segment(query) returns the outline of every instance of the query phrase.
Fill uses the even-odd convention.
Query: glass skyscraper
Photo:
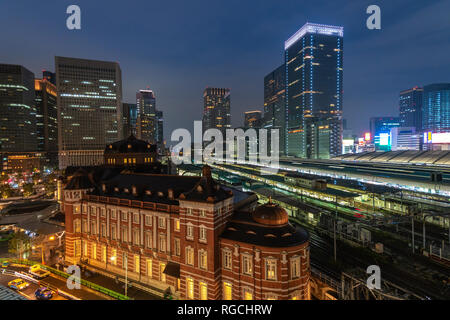
[[[450,83],[440,83],[436,84],[432,84],[424,86],[423,91],[423,120],[422,125],[424,131],[443,132],[450,132]]]
[[[35,79],[35,98],[37,113],[36,117],[37,121],[37,129],[38,151],[42,151],[46,153],[47,157],[52,165],[57,164],[58,140],[58,124],[57,119],[58,115],[57,100],[57,92],[56,87],[46,78],[41,79]]]
[[[416,87],[402,91],[400,92],[399,103],[400,125],[402,127],[412,127],[419,131],[421,130],[422,126],[422,109],[423,89],[416,86]]]
[[[136,93],[137,117],[137,136],[138,138],[149,142],[153,144],[158,144],[159,147],[161,147],[163,143],[163,112],[156,109],[156,97],[153,91],[148,89],[146,90],[141,90]]]
[[[118,63],[112,62],[62,57],[55,57],[56,77],[58,96],[58,115],[59,133],[58,137],[59,151],[59,164],[61,168],[71,165],[94,165],[103,159],[101,155],[106,145],[121,139],[123,135],[122,114],[122,87],[121,70]]]
[[[225,140],[225,130],[231,126],[230,119],[230,89],[222,88],[206,88],[204,91],[204,104],[203,117],[202,121],[203,131],[214,128],[219,129],[222,133]]]
[[[0,142],[1,144],[0,148],[1,152],[24,152],[37,151],[36,107],[35,100],[34,73],[19,65],[0,64]]]
[[[286,94],[286,104],[285,117],[287,128],[286,150],[289,155],[305,158],[329,158],[342,153],[342,114],[343,74],[343,27],[307,23],[285,42]],[[319,128],[327,133],[320,134],[321,138],[317,140]]]
[[[264,109],[263,126],[267,129],[279,129],[279,151],[281,155],[285,154],[286,134],[286,120],[285,116],[286,102],[285,101],[286,69],[284,64],[279,67],[264,77]],[[269,133],[267,137],[271,137]]]
[[[123,103],[123,112],[122,110],[123,118],[123,129],[124,137],[127,137],[132,134],[136,137],[137,110],[137,105],[135,104],[127,103]]]

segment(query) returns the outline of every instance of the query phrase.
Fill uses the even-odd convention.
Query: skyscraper
[[[371,117],[370,120],[370,132],[374,143],[377,150],[390,150],[392,142],[391,129],[393,128],[400,127],[400,117]]]
[[[132,134],[135,136],[137,135],[136,131],[137,115],[137,105],[135,104],[127,103],[123,103],[123,112],[122,110],[123,118],[123,131],[124,137],[127,137]]]
[[[35,79],[35,100],[37,113],[36,117],[37,121],[37,131],[38,151],[42,151],[46,153],[46,156],[52,166],[57,164],[58,142],[58,124],[57,120],[58,116],[57,99],[57,93],[56,86],[54,85],[45,78],[41,79]]]
[[[204,97],[203,124],[203,131],[213,128],[219,129],[222,133],[225,140],[225,130],[231,126],[230,115],[230,89],[222,88],[206,88],[203,95]]]
[[[0,150],[3,152],[22,152],[37,151],[36,118],[35,96],[34,83],[34,74],[23,66],[17,65],[0,64],[0,141],[1,145]]]
[[[343,55],[343,27],[307,23],[285,42],[286,88],[286,105],[285,116],[287,124],[287,131],[286,148],[289,155],[307,158],[328,158],[341,154],[342,132]],[[314,130],[327,127],[327,134],[320,139],[316,139],[317,135]],[[322,144],[322,146],[313,145],[318,143]]]
[[[54,85],[56,85],[56,73],[50,72],[52,71],[43,70],[42,73],[42,77]]]
[[[263,127],[269,129],[279,129],[279,150],[280,154],[285,154],[286,134],[286,116],[285,108],[286,110],[285,96],[286,72],[285,63],[264,77],[264,110]],[[269,133],[268,137],[270,137]]]
[[[432,84],[424,86],[423,91],[423,131],[444,132],[450,132],[450,83],[439,83],[437,84]]]
[[[163,145],[163,112],[156,109],[156,94],[151,90],[148,89],[142,90],[136,93],[137,119],[136,128],[137,138],[150,142],[153,144],[157,144],[159,149],[161,149]]]
[[[262,112],[258,110],[254,110],[256,111],[250,111],[244,112],[244,128],[260,128],[262,123]]]
[[[58,98],[58,123],[59,165],[61,169],[69,165],[95,165],[102,161],[102,156],[105,146],[122,138],[122,87],[121,70],[118,62],[112,62],[61,57],[55,57],[56,75]]]
[[[412,127],[416,129],[414,130],[420,131],[422,127],[422,110],[423,88],[416,87],[402,91],[400,92],[399,105],[400,123],[401,127]]]

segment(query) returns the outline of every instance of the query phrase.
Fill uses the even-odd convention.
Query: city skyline
[[[445,39],[449,22],[444,18],[449,6],[441,0],[405,6],[406,1],[399,1],[394,4],[382,1],[383,21],[382,30],[368,30],[365,25],[367,3],[342,6],[339,2],[325,5],[319,10],[305,6],[301,13],[292,9],[295,4],[287,1],[279,5],[264,4],[256,10],[250,3],[239,6],[232,2],[220,12],[213,15],[216,22],[207,29],[203,28],[212,18],[205,19],[198,27],[176,12],[172,15],[187,23],[187,28],[156,28],[158,20],[171,17],[172,12],[163,4],[152,5],[151,10],[160,14],[148,26],[132,23],[137,40],[140,33],[152,30],[152,45],[141,45],[142,50],[124,50],[120,48],[135,48],[133,41],[122,36],[132,30],[124,24],[128,13],[140,14],[132,4],[123,8],[119,5],[103,8],[81,1],[80,5],[83,17],[81,30],[72,32],[65,28],[65,4],[53,5],[44,4],[32,14],[20,10],[25,4],[11,4],[8,8],[8,17],[2,17],[5,23],[15,18],[23,21],[23,25],[5,34],[10,50],[0,53],[0,59],[3,63],[20,64],[37,74],[43,69],[55,71],[52,62],[55,55],[119,62],[123,71],[124,94],[123,102],[133,103],[136,90],[148,85],[155,91],[162,106],[166,123],[165,139],[169,141],[171,132],[179,126],[191,130],[193,121],[201,119],[202,92],[206,86],[229,87],[233,92],[231,127],[238,127],[243,121],[243,112],[252,109],[263,110],[263,78],[283,62],[283,42],[307,21],[345,26],[346,51],[344,55],[345,74],[343,116],[357,135],[366,130],[371,116],[398,116],[398,95],[401,90],[431,83],[448,82],[445,71],[449,67],[445,54],[448,44],[436,39]],[[26,49],[34,43],[33,30],[26,28],[38,20],[40,10],[46,10],[58,17],[44,26],[45,32],[56,40],[53,46],[33,47],[33,52]],[[120,11],[124,19],[119,22],[109,21],[108,31],[96,21],[111,15],[116,15]],[[435,53],[426,68],[412,63],[424,54],[424,50]],[[198,10],[200,3],[188,9],[199,21],[205,13]],[[15,42],[14,39],[25,35],[25,30],[30,37],[29,43]],[[393,23],[391,18],[401,9],[403,18]],[[185,117],[177,117],[179,108],[188,110]],[[122,46],[118,49],[114,39],[119,39]],[[408,44],[408,39],[415,37],[414,45]],[[414,20],[421,20],[422,24],[413,24]],[[256,11],[245,20],[251,10]],[[407,50],[413,46],[421,50]],[[432,14],[434,19],[424,19]],[[102,35],[102,42],[96,41]],[[184,39],[188,33],[194,34]],[[229,15],[234,17],[230,22]]]

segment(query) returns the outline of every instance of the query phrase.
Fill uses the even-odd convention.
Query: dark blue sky
[[[340,0],[291,1],[287,0],[242,0],[110,1],[45,0],[37,1],[22,0],[0,2],[0,63],[22,64],[39,76],[42,69],[54,70],[54,55],[114,61],[119,61],[122,70],[124,102],[134,102],[136,90],[148,86],[156,92],[158,107],[164,112],[166,140],[173,130],[181,127],[191,129],[194,120],[200,120],[203,106],[202,93],[205,86],[231,87],[232,126],[242,125],[244,111],[263,108],[263,77],[282,63],[284,41],[306,22],[340,25],[344,26],[344,90],[343,111],[349,127],[359,133],[368,128],[370,116],[398,115],[398,91],[414,86],[437,82],[450,82],[450,0],[386,0],[382,1]],[[81,7],[82,29],[78,31],[66,30],[66,7],[75,3]],[[381,7],[382,30],[367,30],[365,9],[373,3]]]

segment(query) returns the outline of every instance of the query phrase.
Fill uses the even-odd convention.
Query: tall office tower
[[[34,83],[34,74],[23,66],[17,65],[0,64],[0,134],[1,152],[22,152],[37,151],[36,118],[35,96]]]
[[[132,133],[132,135],[136,136],[137,110],[137,105],[135,104],[127,103],[123,103],[123,109],[122,113],[123,117],[123,133],[124,137],[129,137]]]
[[[286,148],[289,155],[305,158],[329,158],[340,154],[342,150],[342,114],[343,74],[343,27],[307,23],[285,42],[286,86],[286,111],[287,131]],[[314,140],[314,134],[311,130],[316,127],[319,122],[321,126],[328,126],[333,132],[327,136],[331,139],[325,143],[324,139]],[[323,147],[312,145],[318,141],[329,146],[328,152],[322,152]]]
[[[43,70],[42,75],[43,79],[45,79],[51,83],[56,86],[56,73],[51,72],[46,70]]]
[[[261,128],[262,124],[262,112],[257,110],[253,111],[250,111],[244,112],[244,128]]]
[[[60,169],[69,166],[84,166],[102,163],[103,159],[103,153],[105,146],[122,138],[122,87],[121,70],[119,64],[115,62],[111,62],[61,57],[55,57],[56,74],[58,97],[58,126],[59,162]]]
[[[439,83],[437,84],[432,84],[424,86],[423,90],[423,104],[422,108],[423,112],[423,121],[422,126],[424,131],[443,132],[450,132],[450,83]]]
[[[156,96],[152,90],[141,90],[136,93],[137,116],[137,135],[138,139],[142,139],[153,144],[157,143],[156,138],[157,123],[156,114]]]
[[[42,151],[46,153],[46,157],[52,166],[57,164],[58,144],[58,124],[57,120],[58,116],[57,99],[57,93],[56,86],[54,85],[45,78],[41,79],[35,79],[35,95],[37,127],[37,131],[38,151]]]
[[[412,127],[416,129],[414,130],[420,131],[422,127],[422,110],[423,88],[416,87],[402,91],[400,93],[399,103],[399,107],[400,123],[401,127]]]
[[[283,155],[285,154],[286,134],[286,104],[285,100],[286,70],[285,63],[264,77],[264,113],[263,126],[267,129],[275,129],[279,130],[279,152]],[[269,133],[268,137],[270,137]]]
[[[203,124],[203,131],[214,128],[219,129],[222,133],[225,140],[226,129],[231,127],[230,114],[230,89],[222,88],[206,88],[203,95],[204,97]]]

